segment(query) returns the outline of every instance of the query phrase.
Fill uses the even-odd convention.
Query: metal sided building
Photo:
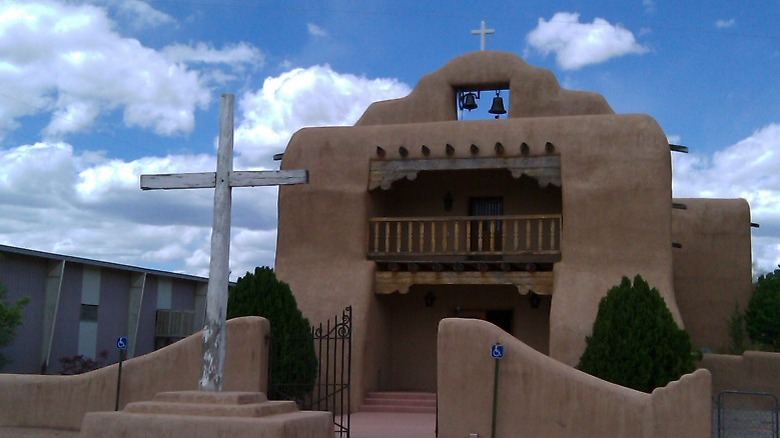
[[[199,277],[0,245],[0,282],[8,292],[4,301],[12,303],[22,297],[29,297],[30,301],[23,310],[23,324],[17,328],[15,340],[1,352],[12,361],[1,371],[9,373],[33,373],[56,374],[60,372],[60,358],[78,355],[95,358],[104,350],[108,353],[103,365],[118,361],[117,338],[123,336],[129,339],[127,358],[148,353],[193,333],[202,326],[208,279]]]

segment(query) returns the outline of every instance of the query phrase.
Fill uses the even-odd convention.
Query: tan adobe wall
[[[616,385],[588,375],[539,353],[491,324],[479,320],[446,319],[440,322],[438,340],[439,369],[438,376],[439,437],[464,437],[476,432],[480,436],[491,436],[493,385],[495,360],[490,357],[490,346],[497,342],[505,346],[505,356],[500,363],[496,436],[527,437],[693,437],[710,438],[711,432],[710,372],[699,370],[648,394]]]
[[[745,199],[698,199],[684,198],[673,201],[687,205],[686,209],[675,209],[672,213],[672,239],[683,246],[673,250],[674,270],[674,285],[677,302],[686,330],[690,333],[694,349],[705,347],[714,352],[722,352],[729,342],[727,324],[737,303],[745,311],[752,290],[750,209]]]
[[[79,430],[85,413],[99,411],[113,411],[115,407],[118,363],[89,373],[73,376],[25,375],[0,374],[0,425],[8,426]],[[150,400],[157,392],[189,390],[197,389],[201,374],[202,335],[198,333],[155,352],[123,362],[120,410],[129,402]],[[270,326],[266,319],[257,317],[244,317],[228,321],[224,385],[225,391],[242,391],[265,392],[267,388],[267,365],[268,351],[266,340]]]
[[[398,327],[392,326],[385,307],[376,296],[374,262],[367,259],[368,219],[382,210],[382,198],[394,203],[400,196],[376,196],[369,188],[370,160],[448,160],[523,157],[521,143],[529,145],[527,157],[545,157],[547,141],[554,145],[553,154],[560,157],[562,226],[560,239],[561,261],[555,264],[549,333],[549,356],[567,364],[576,364],[590,334],[600,298],[624,276],[632,278],[639,273],[661,293],[679,325],[683,325],[674,290],[672,247],[672,202],[670,150],[665,133],[651,116],[636,114],[615,115],[600,94],[563,90],[549,71],[530,66],[513,54],[487,51],[469,53],[455,58],[439,70],[423,78],[409,97],[372,104],[355,127],[303,128],[292,137],[284,153],[283,169],[309,169],[310,184],[280,187],[276,267],[278,277],[289,284],[303,313],[314,323],[325,320],[349,305],[353,305],[353,406],[358,407],[364,395],[386,381],[387,348]],[[509,119],[456,121],[454,87],[462,85],[483,85],[508,81],[512,95]],[[426,214],[418,200],[408,200],[417,215],[442,215],[438,203]],[[420,191],[419,181],[410,181],[407,198]],[[377,156],[377,145],[386,151],[385,159]],[[498,142],[505,148],[500,154],[493,146]],[[406,146],[405,158],[400,155],[399,146]],[[446,154],[446,145],[452,145],[453,154]],[[472,143],[480,148],[476,154],[471,151]],[[395,205],[391,211],[409,211]]]
[[[589,336],[600,298],[624,276],[640,274],[661,292],[677,321],[681,322],[673,291],[671,233],[671,171],[669,147],[662,130],[652,118],[642,115],[605,115],[593,116],[552,117],[417,124],[303,129],[294,135],[284,154],[284,169],[308,168],[310,184],[280,187],[276,271],[279,278],[289,284],[303,313],[314,323],[323,321],[352,304],[354,312],[353,379],[355,383],[353,405],[357,406],[365,393],[376,388],[384,342],[390,335],[374,291],[375,265],[367,259],[367,230],[373,202],[368,187],[370,160],[376,156],[376,145],[387,145],[394,159],[399,159],[392,145],[405,144],[409,147],[409,159],[423,159],[419,145],[429,145],[431,158],[447,158],[445,144],[454,145],[453,159],[471,157],[470,144],[487,145],[479,156],[493,156],[491,145],[498,141],[507,146],[506,156],[519,156],[522,141],[531,145],[530,156],[545,155],[544,144],[551,141],[561,157],[563,224],[561,239],[562,259],[554,268],[554,289],[550,323],[550,356],[575,365],[584,349],[585,336]]]
[[[717,396],[718,392],[722,390],[733,390],[767,392],[772,393],[780,399],[780,353],[749,351],[740,356],[736,355],[705,354],[698,367],[708,369],[712,374],[712,384],[713,396]]]
[[[509,86],[511,95],[508,117],[513,118],[547,116],[560,116],[596,114],[612,114],[613,111],[602,95],[592,92],[562,89],[558,83],[553,73],[549,70],[529,65],[513,53],[486,50],[467,53],[451,60],[436,71],[424,76],[409,95],[404,98],[375,102],[366,111],[355,126],[449,121],[456,119],[456,89],[465,86],[480,87]]]

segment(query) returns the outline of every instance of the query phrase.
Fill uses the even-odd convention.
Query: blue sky
[[[140,192],[137,179],[141,173],[213,171],[220,93],[236,94],[236,170],[277,168],[270,156],[283,150],[291,134],[304,126],[353,124],[371,101],[404,96],[420,78],[458,55],[479,48],[479,37],[469,33],[484,20],[496,33],[487,37],[487,49],[513,52],[532,64],[552,70],[563,87],[601,92],[617,112],[648,113],[657,119],[671,141],[689,146],[692,154],[674,156],[675,196],[745,197],[762,228],[754,230],[754,265],[763,272],[780,262],[780,2],[765,0],[746,2],[680,0],[471,2],[186,0],[0,1],[0,243],[34,249],[206,276],[212,195],[208,190],[179,192]],[[234,278],[257,265],[272,264],[276,237],[276,189],[235,189],[231,267]]]

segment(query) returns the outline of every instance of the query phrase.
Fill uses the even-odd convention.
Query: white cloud
[[[632,32],[624,28],[618,24],[614,25],[601,18],[595,18],[592,23],[579,23],[579,13],[557,12],[549,21],[539,18],[537,27],[528,34],[526,38],[529,45],[544,54],[555,53],[557,62],[560,67],[567,70],[575,70],[587,65],[601,63],[613,58],[629,54],[641,54],[647,52],[647,48],[637,42]]]
[[[120,14],[128,16],[131,20],[134,27],[138,28],[151,27],[157,27],[163,25],[172,24],[177,21],[169,15],[154,8],[146,2],[138,0],[112,0],[108,2],[117,7]]]
[[[243,95],[239,103],[241,120],[236,129],[236,148],[247,165],[257,165],[267,161],[275,153],[282,152],[288,140],[294,132],[305,126],[353,125],[372,102],[404,96],[410,92],[409,86],[394,79],[381,78],[373,79],[334,72],[328,65],[299,68],[265,80],[262,89]]]
[[[671,144],[680,144],[681,140],[681,136],[679,135],[668,135],[667,137],[667,141]]]
[[[752,221],[760,224],[761,228],[753,230],[753,250],[755,263],[760,270],[773,269],[780,261],[780,171],[780,123],[773,123],[758,130],[748,137],[727,148],[717,152],[711,156],[705,156],[694,154],[673,154],[674,177],[673,184],[674,195],[680,197],[731,198],[743,198],[750,202]]]
[[[311,36],[318,37],[327,37],[328,35],[327,31],[323,28],[313,23],[307,23],[307,28],[308,32]]]
[[[264,56],[259,49],[250,44],[243,42],[225,47],[221,49],[215,49],[201,42],[194,45],[184,45],[180,44],[169,46],[163,49],[163,53],[165,57],[174,62],[214,64],[225,64],[239,66],[246,64],[258,67],[262,65]]]
[[[733,19],[725,20],[717,20],[714,25],[718,28],[729,28],[735,25],[735,19],[731,18]]]
[[[197,73],[168,60],[156,51],[142,46],[137,40],[123,37],[114,30],[115,24],[107,17],[105,9],[90,5],[74,5],[42,1],[21,3],[5,2],[0,5],[0,81],[3,85],[3,97],[0,101],[0,128],[11,129],[19,127],[19,117],[52,111],[53,117],[44,132],[52,139],[68,133],[88,129],[100,113],[122,109],[126,125],[153,129],[158,134],[168,135],[190,132],[194,125],[194,111],[210,103],[210,94]]]
[[[77,154],[71,145],[62,142],[25,145],[9,149],[0,149],[0,243],[39,250],[190,273],[207,276],[213,203],[212,190],[204,189],[143,192],[139,189],[140,174],[211,171],[215,165],[215,157],[207,155],[183,155],[160,157],[146,157],[131,161],[111,159],[96,153]],[[272,266],[275,252],[276,192],[273,188],[257,188],[250,190],[234,190],[231,270],[242,274],[260,264]]]
[[[654,12],[655,10],[655,1],[653,0],[642,0],[642,3],[645,9],[645,12],[650,13]]]
[[[209,189],[142,191],[139,186],[140,174],[213,171],[216,159],[213,155],[175,155],[125,160],[109,157],[99,152],[79,152],[66,142],[42,142],[0,150],[0,243],[40,250],[201,275],[208,274],[213,201],[213,191]],[[244,156],[237,158],[234,169],[249,170],[253,159],[270,161],[270,151],[281,152],[293,132],[303,126],[353,124],[371,101],[402,96],[409,92],[409,86],[392,79],[372,79],[335,73],[328,66],[316,66],[308,69],[298,69],[267,79],[262,89],[248,93],[241,99],[242,123],[235,134]],[[272,187],[233,189],[230,270],[234,279],[257,266],[274,264],[277,217],[276,203],[278,191]]]

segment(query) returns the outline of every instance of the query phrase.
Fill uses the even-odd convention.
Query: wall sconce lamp
[[[429,290],[425,295],[423,298],[425,306],[426,307],[433,307],[434,304],[437,298],[436,297],[432,290]]]
[[[451,211],[453,207],[454,199],[452,194],[448,191],[444,196],[443,200],[444,206],[445,211]]]
[[[531,290],[529,290],[529,301],[532,309],[538,309],[540,306],[541,300],[540,295],[537,294]]]

